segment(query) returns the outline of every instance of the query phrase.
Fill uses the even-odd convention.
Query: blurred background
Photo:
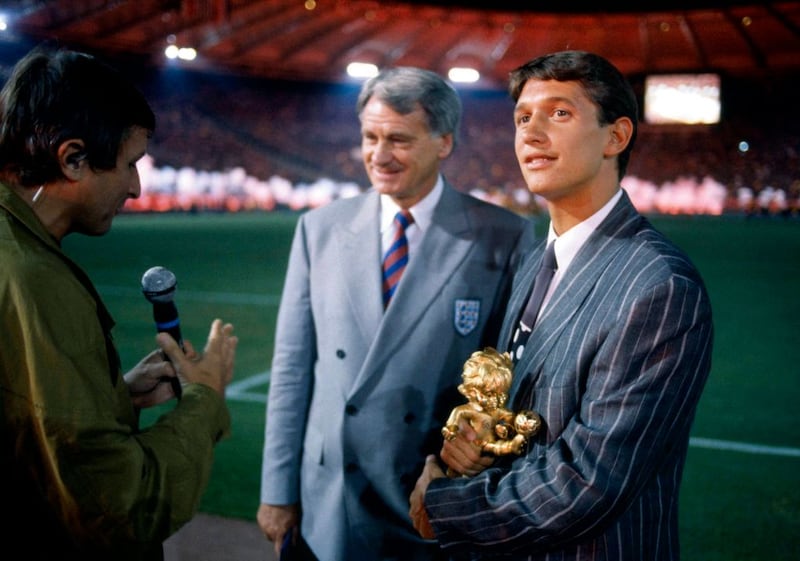
[[[244,0],[145,0],[141,1],[65,0],[0,1],[0,78],[32,44],[53,42],[94,52],[130,69],[156,109],[160,124],[147,160],[141,164],[145,196],[128,207],[129,211],[292,209],[310,208],[363,189],[367,183],[359,155],[359,130],[353,107],[362,78],[384,66],[413,65],[435,70],[453,81],[465,102],[461,144],[444,168],[450,180],[461,188],[530,214],[542,211],[524,187],[514,158],[510,99],[505,91],[508,71],[538,55],[561,49],[587,49],[607,57],[627,75],[640,97],[642,127],[625,185],[641,211],[671,214],[717,214],[732,212],[797,216],[800,211],[798,76],[800,72],[800,2],[704,1],[652,0],[635,9],[622,3],[508,1]]]

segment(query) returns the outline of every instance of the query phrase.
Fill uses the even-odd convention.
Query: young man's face
[[[579,82],[531,79],[526,82],[518,99],[514,112],[515,130],[515,151],[523,176],[530,191],[545,198],[549,202],[590,198],[592,190],[601,174],[606,174],[608,167],[615,168],[617,163],[609,159],[617,152],[609,152],[609,146],[614,135],[610,133],[611,125],[600,125],[597,107],[587,95]]]

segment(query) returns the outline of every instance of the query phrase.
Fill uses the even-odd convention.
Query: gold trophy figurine
[[[461,419],[466,420],[477,434],[475,442],[483,452],[495,455],[520,454],[529,437],[535,434],[541,428],[541,418],[536,412],[528,410],[521,411],[516,414],[504,407],[506,402],[513,375],[513,364],[509,353],[501,353],[490,347],[474,352],[465,363],[462,372],[462,382],[458,387],[459,392],[467,398],[468,402],[453,409],[441,433],[446,440],[454,439],[459,430],[458,426]],[[452,477],[457,475],[448,469],[448,475]]]

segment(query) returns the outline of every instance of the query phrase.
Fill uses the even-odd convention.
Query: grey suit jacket
[[[678,493],[693,416],[710,368],[713,335],[710,302],[700,276],[686,256],[657,232],[624,195],[576,256],[535,327],[515,371],[509,402],[511,409],[532,408],[541,414],[545,425],[522,457],[505,459],[472,479],[433,480],[425,496],[426,507],[440,543],[458,558],[490,559],[504,555],[503,559],[659,561],[679,559],[678,526]],[[541,243],[517,276],[500,339],[500,347],[507,345],[545,247]]]
[[[509,211],[464,195],[446,185],[430,226],[410,260],[391,303],[384,314],[381,293],[379,196],[374,190],[351,199],[340,200],[301,216],[297,226],[279,311],[268,404],[262,475],[262,503],[272,504],[302,503],[302,533],[321,561],[407,559],[429,559],[434,546],[419,539],[408,518],[408,498],[427,454],[438,452],[442,442],[440,431],[452,406],[463,400],[456,392],[464,362],[472,352],[496,340],[509,290],[516,247],[532,247],[532,224]]]

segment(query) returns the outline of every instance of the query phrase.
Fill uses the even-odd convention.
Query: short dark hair
[[[22,185],[34,186],[62,177],[57,151],[60,144],[70,138],[81,138],[85,145],[85,158],[92,169],[109,170],[115,168],[120,145],[134,126],[142,127],[152,135],[155,130],[155,115],[140,91],[118,71],[91,55],[65,49],[38,47],[27,54],[16,64],[0,95],[0,170],[14,173]]]
[[[510,73],[509,92],[513,100],[517,101],[526,82],[532,79],[541,80],[572,81],[579,82],[588,96],[597,105],[600,124],[604,125],[613,123],[621,116],[629,117],[634,125],[630,142],[623,152],[618,155],[618,175],[620,180],[624,177],[637,134],[638,124],[638,103],[632,87],[619,70],[608,60],[596,54],[582,51],[563,51],[538,57],[517,68]]]

